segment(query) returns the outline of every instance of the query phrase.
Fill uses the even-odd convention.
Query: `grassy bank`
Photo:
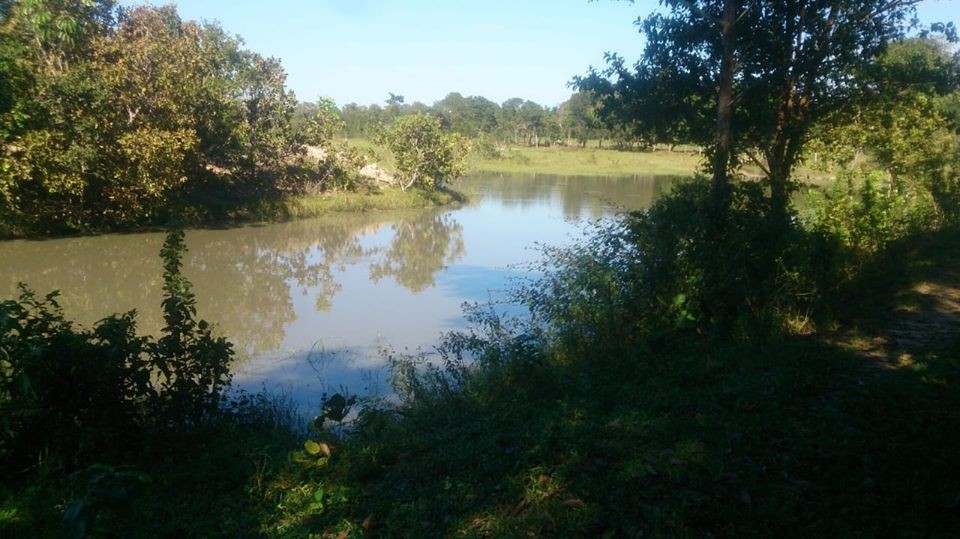
[[[121,231],[156,230],[165,230],[165,222],[175,222],[180,226],[198,227],[215,226],[226,226],[245,223],[274,222],[317,217],[334,213],[403,210],[459,205],[468,201],[464,194],[451,190],[437,190],[427,191],[416,189],[402,190],[393,186],[372,191],[358,192],[346,191],[294,196],[283,198],[265,198],[257,200],[231,200],[226,197],[219,197],[206,201],[201,205],[182,206],[165,212],[151,223],[144,223],[138,227],[122,227]],[[0,239],[33,238],[44,235],[12,225],[0,228]],[[90,234],[113,232],[113,229],[93,229],[85,231]]]
[[[958,339],[960,234],[952,230],[908,238],[894,246],[843,293],[849,308],[843,329],[823,335],[785,337],[766,344],[719,344],[706,340],[684,339],[647,343],[600,339],[576,354],[553,353],[518,341],[485,350],[481,369],[451,370],[453,377],[420,376],[420,386],[400,385],[401,393],[413,398],[406,408],[374,407],[363,413],[351,436],[341,441],[330,431],[310,433],[309,439],[327,444],[304,450],[304,437],[289,429],[282,404],[264,399],[241,407],[186,438],[154,440],[131,465],[67,474],[52,462],[14,475],[25,479],[0,486],[0,536],[58,537],[78,521],[63,517],[78,500],[88,500],[82,521],[92,536],[319,537],[498,537],[877,536],[955,536],[960,530],[960,403],[960,343]]]
[[[477,158],[473,163],[473,167],[480,171],[506,173],[536,173],[572,176],[580,175],[585,176],[662,175],[690,176],[700,168],[701,158],[696,153],[660,151],[645,152],[590,148],[585,149],[568,147],[550,148],[534,148],[522,146],[512,146],[501,159]]]
[[[598,148],[594,146],[581,148],[575,146],[557,147],[533,147],[517,145],[510,146],[500,158],[485,158],[475,154],[471,157],[470,166],[471,171],[511,174],[548,174],[562,176],[691,176],[702,169],[703,158],[694,147],[682,146],[671,151],[663,146],[651,151],[627,151],[610,148]],[[389,173],[394,171],[392,160],[388,152],[366,139],[346,139],[346,143],[375,157],[375,161]],[[798,182],[819,185],[827,184],[835,175],[802,165],[794,174]],[[743,174],[752,177],[762,177],[762,169],[751,163],[745,163],[742,169]]]

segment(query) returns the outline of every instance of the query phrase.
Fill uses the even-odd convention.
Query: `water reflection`
[[[254,226],[224,230],[191,230],[187,235],[188,251],[184,258],[184,273],[194,284],[200,316],[210,319],[242,350],[253,356],[280,347],[287,329],[298,318],[293,296],[310,296],[314,312],[327,311],[342,285],[336,276],[350,265],[369,264],[368,276],[375,281],[391,275],[396,283],[416,293],[434,284],[434,274],[463,255],[462,227],[448,216],[437,212],[393,213],[350,214],[264,226]],[[162,326],[161,301],[162,271],[158,255],[163,234],[114,235],[44,241],[0,242],[0,284],[7,298],[15,295],[17,282],[24,281],[37,291],[62,290],[61,302],[68,316],[87,326],[108,314],[136,308],[141,332],[156,334]],[[361,245],[361,237],[374,236],[383,229],[393,230],[385,244]]]
[[[386,276],[392,276],[398,283],[414,292],[418,292],[435,284],[434,275],[447,265],[455,262],[464,255],[464,247],[461,225],[453,220],[450,215],[436,215],[431,218],[421,218],[413,220],[401,220],[391,225],[394,233],[390,246],[383,251],[381,259],[370,266],[371,279],[376,282]]]
[[[595,219],[607,216],[618,210],[634,210],[646,208],[680,178],[673,176],[625,176],[619,177],[591,176],[569,176],[542,174],[518,174],[480,173],[464,181],[463,186],[467,189],[477,189],[483,193],[495,193],[504,205],[526,207],[546,204],[559,206],[564,217],[570,219],[590,218]]]
[[[569,241],[580,229],[571,220],[609,216],[621,210],[645,208],[674,182],[668,177],[600,178],[485,174],[464,179],[463,188],[476,194],[474,203],[458,210],[339,214],[324,218],[220,230],[194,230],[187,232],[184,275],[194,283],[199,314],[212,322],[246,357],[237,367],[237,380],[242,387],[281,389],[308,406],[308,396],[346,383],[354,391],[372,390],[371,380],[384,379],[381,347],[412,350],[431,348],[440,332],[463,327],[462,302],[500,299],[511,279],[524,276],[523,264],[540,258],[534,243],[558,244]],[[112,313],[137,309],[141,333],[156,334],[162,326],[161,301],[162,271],[158,253],[164,237],[160,232],[40,241],[0,242],[0,297],[14,297],[17,281],[24,281],[41,293],[59,288],[67,317],[87,326]]]

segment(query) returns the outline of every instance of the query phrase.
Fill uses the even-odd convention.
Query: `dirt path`
[[[960,265],[956,265],[960,242],[948,233],[941,233],[919,247],[905,252],[897,267],[891,267],[890,272],[901,272],[902,283],[894,293],[885,322],[872,335],[866,336],[861,332],[849,333],[838,339],[838,344],[876,360],[868,363],[869,368],[888,369],[909,366],[918,355],[944,349],[955,341],[960,331]],[[883,313],[868,313],[875,316]]]

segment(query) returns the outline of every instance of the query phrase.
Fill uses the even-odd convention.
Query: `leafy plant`
[[[196,319],[195,301],[190,284],[181,274],[181,258],[184,247],[182,230],[169,233],[162,252],[165,267],[163,308],[166,325],[159,340],[137,335],[134,312],[110,316],[97,323],[92,330],[78,328],[65,318],[53,292],[41,298],[23,284],[19,299],[0,301],[0,460],[10,465],[5,469],[57,458],[69,467],[94,459],[105,461],[140,443],[143,433],[153,429],[196,426],[220,408],[223,394],[230,381],[229,369],[233,351],[226,339],[214,336],[208,322]]]
[[[448,134],[441,131],[440,119],[424,114],[397,117],[392,126],[379,134],[378,141],[388,147],[393,154],[398,177],[404,190],[414,186],[426,189],[433,189],[463,176],[466,166],[466,157],[470,148],[469,141],[458,133]]]
[[[163,416],[179,422],[198,423],[219,407],[223,390],[230,382],[230,364],[233,354],[232,345],[223,337],[215,337],[209,324],[203,320],[196,321],[195,299],[191,285],[181,274],[182,254],[185,250],[183,230],[169,232],[160,254],[164,265],[164,287],[165,297],[162,304],[166,324],[163,336],[150,347],[154,364],[159,376],[158,384]]]

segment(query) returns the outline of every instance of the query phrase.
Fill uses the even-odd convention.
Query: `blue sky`
[[[389,91],[405,96],[407,102],[420,101],[430,104],[454,90],[466,95],[481,95],[498,102],[519,96],[547,105],[557,105],[571,94],[566,82],[592,65],[603,66],[603,52],[616,51],[632,61],[640,55],[642,43],[633,21],[655,9],[657,0],[629,2],[573,0],[274,0],[269,2],[228,0],[182,0],[176,3],[183,19],[218,20],[227,31],[242,36],[250,50],[280,58],[289,76],[287,82],[301,100],[311,101],[321,96],[331,97],[341,106],[349,102],[382,104]],[[960,22],[960,0],[927,0],[919,6],[920,21],[951,20]],[[124,6],[144,2],[124,0]]]

